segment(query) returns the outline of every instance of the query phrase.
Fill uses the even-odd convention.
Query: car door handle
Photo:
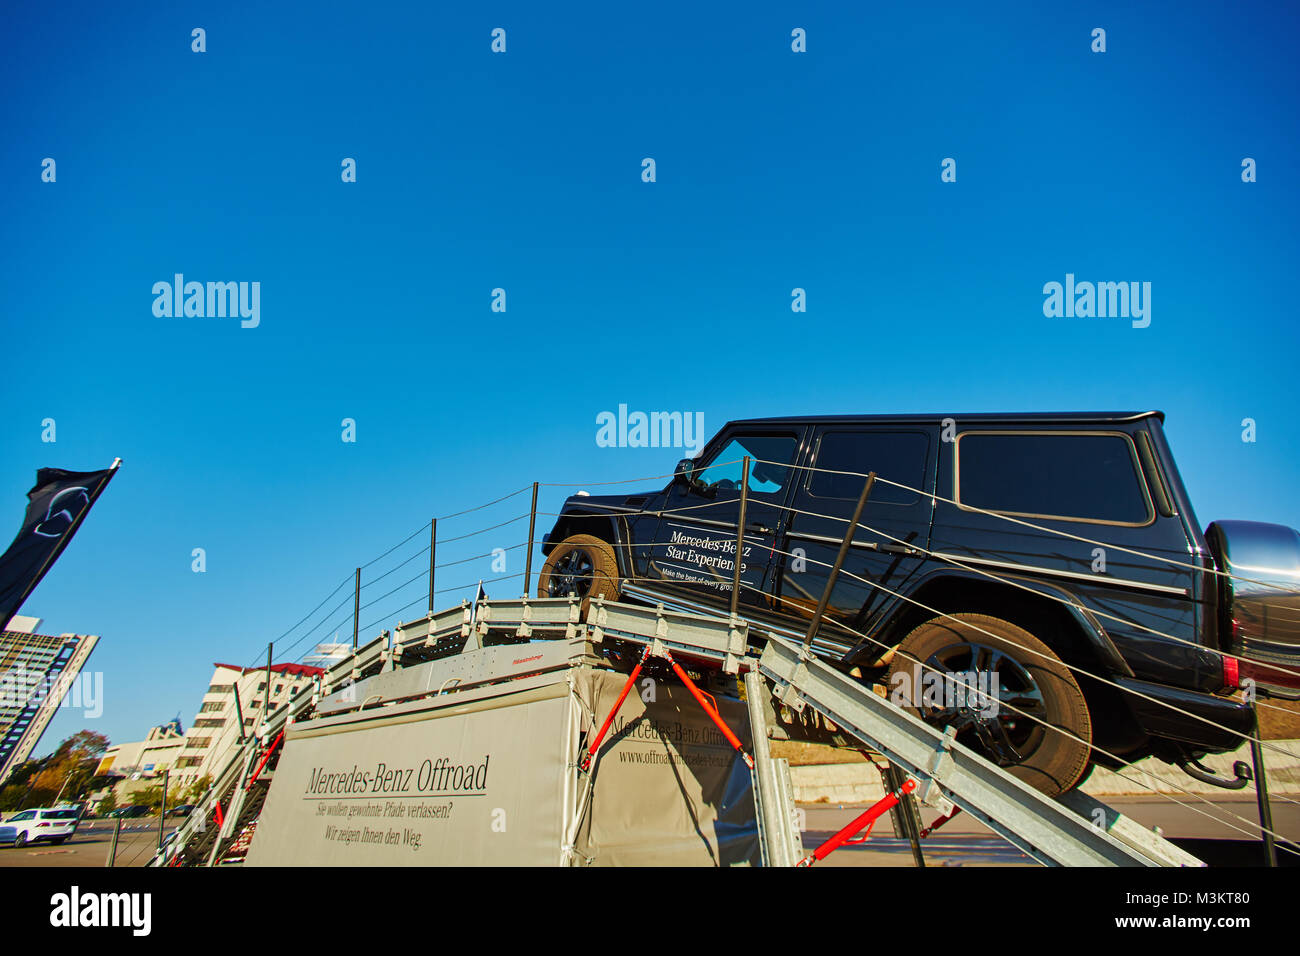
[[[879,551],[897,554],[909,555],[918,553],[916,550],[906,545],[894,543],[882,543],[877,546]]]

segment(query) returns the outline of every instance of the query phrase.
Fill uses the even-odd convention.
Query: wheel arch
[[[626,548],[619,546],[626,538],[626,528],[621,534],[617,516],[593,511],[574,511],[564,513],[559,517],[541,548],[543,558],[549,556],[556,546],[566,539],[578,534],[587,534],[605,541],[613,547],[621,576],[627,574]]]
[[[547,556],[561,541],[578,534],[588,534],[616,545],[618,541],[614,516],[596,512],[575,511],[565,512],[558,517],[542,548],[542,553]]]
[[[1113,675],[1132,676],[1132,672],[1095,616],[1065,587],[1038,579],[1002,576],[1016,585],[992,580],[974,571],[957,568],[938,570],[922,578],[901,597],[894,597],[882,613],[883,626],[877,628],[872,645],[895,647],[916,627],[940,613],[984,613],[1023,627],[1054,651],[1065,663],[1105,676]],[[1018,584],[1032,588],[1038,594],[1031,594]]]

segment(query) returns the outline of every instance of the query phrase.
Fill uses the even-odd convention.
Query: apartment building
[[[170,785],[185,788],[205,776],[215,776],[237,750],[241,718],[244,735],[255,733],[268,705],[268,671],[267,667],[249,668],[217,663],[208,688],[171,771]],[[272,712],[324,672],[321,668],[292,663],[273,664],[269,670],[269,708]]]

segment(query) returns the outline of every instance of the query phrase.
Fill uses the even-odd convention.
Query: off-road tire
[[[916,674],[927,670],[919,666],[937,655],[961,661],[963,644],[999,651],[1022,669],[1002,663],[1013,686],[1017,674],[1028,674],[1041,696],[1041,706],[1019,708],[1038,710],[1039,720],[1032,721],[1000,703],[997,718],[1015,739],[1023,738],[1023,745],[1015,748],[1024,758],[1016,762],[998,758],[978,739],[973,729],[958,734],[958,741],[1003,765],[1008,772],[1051,797],[1072,789],[1083,777],[1090,761],[1092,734],[1091,721],[1085,698],[1069,669],[1045,644],[1017,625],[990,615],[963,613],[933,618],[914,629],[899,645],[886,678],[888,691],[893,699],[902,688],[918,688]],[[948,722],[921,705],[925,702],[912,696],[896,702],[939,728]],[[1000,701],[1017,706],[1013,690],[1000,680]],[[896,679],[894,675],[906,672],[906,677]]]
[[[609,543],[592,535],[578,534],[564,539],[553,549],[543,565],[538,580],[537,597],[566,596],[559,591],[551,593],[552,585],[560,586],[558,579],[574,567],[570,562],[576,553],[581,556],[578,560],[590,569],[583,577],[587,580],[579,579],[577,593],[581,599],[584,613],[592,598],[603,593],[606,600],[618,601],[620,590],[620,578],[617,559],[614,549]]]

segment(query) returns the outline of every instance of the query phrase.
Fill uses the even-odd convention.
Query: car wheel
[[[25,847],[28,843],[28,834],[24,831],[18,831],[15,836],[14,841],[14,846],[17,848]]]
[[[584,611],[592,597],[603,594],[606,600],[618,600],[620,579],[617,560],[613,547],[608,543],[591,535],[579,534],[564,539],[553,549],[542,567],[538,581],[538,597],[565,597],[573,594],[581,598]]]
[[[1004,620],[981,614],[962,613],[933,619],[912,630],[898,647],[886,679],[891,699],[937,728],[955,727],[957,740],[1050,797],[1070,790],[1081,780],[1089,763],[1092,736],[1091,721],[1085,698],[1069,669],[1049,648],[1025,630]],[[973,692],[966,689],[973,681],[956,675],[976,674]]]

